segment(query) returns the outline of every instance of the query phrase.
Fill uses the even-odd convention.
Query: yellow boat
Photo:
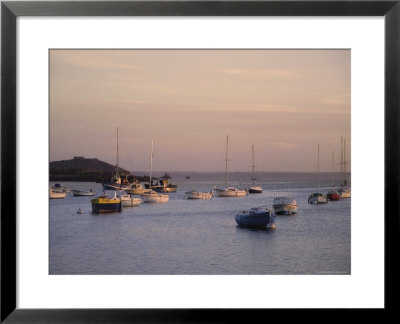
[[[101,213],[114,212],[121,212],[121,201],[116,195],[112,198],[108,198],[107,196],[100,196],[91,200],[92,208],[92,212],[97,214]]]

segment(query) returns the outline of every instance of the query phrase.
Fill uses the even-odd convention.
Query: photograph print
[[[300,49],[189,49],[164,50],[124,49],[49,49],[49,275],[302,275],[351,274],[351,50]]]

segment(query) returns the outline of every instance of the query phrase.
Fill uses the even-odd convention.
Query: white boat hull
[[[203,199],[203,200],[207,199],[211,199],[212,197],[212,193],[205,192],[201,192],[194,191],[190,192],[186,192],[186,198],[189,199]]]
[[[274,211],[277,214],[282,214],[289,215],[296,214],[297,212],[297,201],[292,198],[288,196],[283,196],[281,197],[276,197],[275,196],[273,205]]]
[[[122,200],[121,198],[121,203],[122,207],[133,207],[138,206],[142,203],[142,199],[140,198],[131,198],[128,200]]]
[[[169,196],[167,195],[160,194],[153,192],[151,193],[142,195],[142,199],[144,203],[164,203],[169,201]]]
[[[217,197],[242,197],[247,195],[247,192],[244,190],[240,190],[235,188],[231,189],[230,188],[226,188],[224,189],[215,189],[214,191],[214,195]]]
[[[63,199],[65,198],[67,193],[65,192],[56,192],[52,190],[50,190],[49,197],[51,199]]]

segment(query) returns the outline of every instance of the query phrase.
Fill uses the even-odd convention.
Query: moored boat
[[[215,197],[242,197],[247,195],[247,191],[245,190],[239,189],[232,186],[227,187],[227,171],[228,165],[227,167],[228,157],[228,137],[227,135],[226,144],[226,148],[225,169],[225,187],[223,188],[216,188],[215,186],[213,192]]]
[[[286,196],[278,196],[274,198],[273,206],[275,214],[291,215],[297,213],[297,202],[292,197]]]
[[[110,198],[104,195],[98,197],[91,200],[92,208],[92,212],[97,214],[102,213],[121,212],[121,201],[115,194],[113,198]]]
[[[213,194],[211,193],[213,192],[203,192],[193,191],[189,191],[185,193],[186,200],[187,199],[203,199],[203,200],[207,199],[211,199]]]
[[[327,199],[326,196],[321,193],[314,193],[310,195],[308,199],[308,203],[313,204],[318,204],[327,203]]]
[[[131,207],[138,206],[142,203],[142,199],[140,198],[132,197],[128,194],[124,194],[120,196],[121,202],[122,207]]]
[[[67,193],[64,191],[60,191],[62,192],[54,191],[51,187],[49,190],[49,198],[52,199],[63,199],[65,198]]]
[[[340,199],[340,194],[336,191],[331,191],[329,192],[328,192],[326,196],[327,200],[332,201],[339,201]]]
[[[72,190],[66,186],[61,186],[61,184],[57,183],[55,184],[53,184],[55,185],[51,187],[54,192],[66,192],[68,193]]]
[[[340,195],[337,191],[332,189],[331,191],[327,193],[326,197],[328,201],[339,201],[340,199]],[[335,171],[334,167],[335,163],[334,157],[334,153],[332,153],[332,188],[336,187],[335,186]]]
[[[275,216],[270,208],[266,207],[257,207],[247,210],[239,212],[241,213],[236,214],[235,218],[237,225],[245,227],[265,227],[271,229],[275,229],[276,225]]]
[[[255,170],[254,159],[254,145],[252,145],[252,179],[250,179],[254,182],[252,182],[252,186],[248,189],[248,191],[250,194],[255,193],[262,193],[262,189],[263,190],[261,186],[257,186],[255,185],[255,181],[256,179],[254,174]]]
[[[341,198],[351,198],[351,189],[349,188],[342,188],[338,190],[338,192]]]
[[[320,148],[318,143],[318,152],[317,175],[317,192],[311,194],[308,198],[308,203],[313,204],[318,204],[327,203],[327,199],[326,196],[319,192],[319,162]]]
[[[149,189],[146,189],[142,183],[137,183],[139,182],[132,184],[129,189],[125,189],[125,192],[128,194],[138,195],[142,194],[147,191],[149,191]]]
[[[246,190],[236,189],[238,188],[232,187],[227,187],[223,188],[215,188],[214,191],[214,195],[217,197],[242,197],[247,195],[247,194]]]
[[[92,190],[91,188],[89,191],[76,190],[74,189],[71,191],[73,192],[73,196],[94,196],[95,194]]]
[[[150,191],[150,192],[143,193],[141,196],[144,203],[161,203],[168,202],[169,198],[169,196],[167,195],[158,193],[154,191]]]
[[[131,188],[132,184],[130,184],[127,178],[127,174],[125,179],[121,178],[119,162],[119,131],[117,127],[117,163],[115,169],[115,173],[112,177],[110,182],[105,183],[101,184],[103,185],[103,190],[119,190],[117,191],[125,190]]]
[[[346,159],[346,141],[342,136],[341,139],[341,181],[340,188],[338,192],[341,198],[351,198],[351,190],[348,184],[346,166],[347,166]]]
[[[258,186],[251,186],[248,190],[249,193],[262,193],[262,189],[263,191],[262,187]]]
[[[153,188],[152,189],[158,192],[167,192],[165,193],[176,192],[177,190],[177,185],[174,185],[169,183],[169,179],[171,179],[170,175],[167,173],[165,173],[162,177],[158,178],[158,184]]]

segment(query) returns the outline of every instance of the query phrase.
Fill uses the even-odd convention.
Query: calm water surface
[[[209,191],[216,182],[210,185],[210,180],[192,178],[188,180],[172,178],[171,183],[178,183],[178,192],[170,194],[169,202],[162,204],[142,204],[138,207],[123,208],[121,213],[95,215],[91,213],[90,197],[74,197],[70,192],[65,199],[50,200],[50,274],[224,274],[349,274],[351,269],[350,250],[350,212],[351,198],[322,205],[309,205],[306,197],[316,189],[308,184],[288,180],[277,185],[266,182],[258,182],[264,189],[263,193],[239,198],[213,198],[209,200],[184,200],[185,191],[192,190]],[[277,216],[277,230],[239,228],[235,221],[235,214],[244,209],[273,203],[274,187],[276,194],[291,194],[298,202],[298,214],[294,216]],[[102,185],[94,183],[61,183],[73,189],[92,189],[96,192],[102,192]],[[322,193],[328,191],[328,180],[321,188]],[[83,214],[76,214],[79,208],[83,209]]]

